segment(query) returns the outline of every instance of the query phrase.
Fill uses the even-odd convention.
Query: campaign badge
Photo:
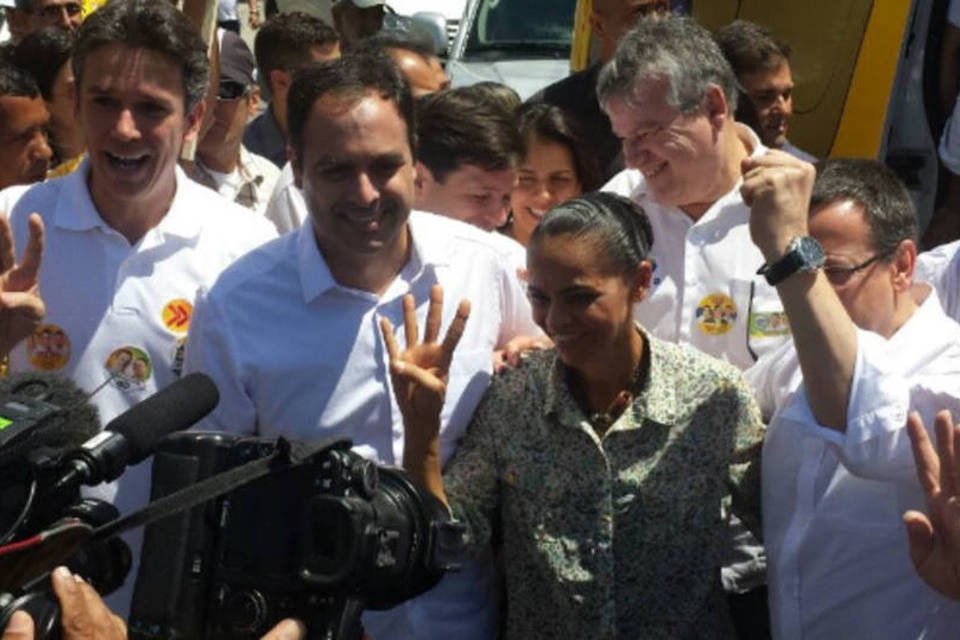
[[[52,324],[40,324],[26,342],[26,354],[31,365],[38,370],[51,372],[61,370],[70,359],[71,345],[68,335],[59,326]]]
[[[110,353],[105,363],[105,368],[108,375],[108,380],[116,387],[122,390],[139,389],[145,388],[147,381],[152,377],[152,365],[149,354],[141,348],[128,345],[116,349]]]
[[[749,321],[749,336],[753,338],[760,338],[785,336],[790,334],[790,328],[788,319],[786,313],[782,311],[774,312],[757,312],[751,313]]]
[[[701,300],[696,309],[696,320],[697,326],[704,334],[717,336],[728,333],[733,327],[736,321],[738,313],[735,302],[728,295],[721,293],[714,293],[708,295]]]
[[[188,301],[184,299],[175,299],[168,302],[164,307],[162,313],[162,320],[165,327],[169,330],[175,333],[186,333],[189,327],[190,320],[192,315],[192,304]]]

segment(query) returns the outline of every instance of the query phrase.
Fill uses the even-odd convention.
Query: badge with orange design
[[[59,326],[52,324],[40,324],[26,342],[26,351],[28,359],[32,366],[39,370],[51,372],[60,370],[65,367],[70,358],[71,344],[68,336]]]
[[[189,327],[190,320],[192,315],[192,304],[188,301],[184,299],[175,299],[168,302],[164,307],[162,313],[162,320],[165,327],[169,330],[175,333],[186,333]]]
[[[697,326],[703,333],[716,336],[725,334],[732,329],[736,321],[738,313],[735,302],[728,295],[721,293],[713,293],[703,298],[698,305],[696,311],[696,318]]]

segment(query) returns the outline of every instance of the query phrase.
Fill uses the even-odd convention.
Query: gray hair
[[[614,56],[601,70],[597,85],[597,95],[601,104],[614,95],[629,95],[637,84],[648,79],[667,79],[669,86],[666,102],[686,115],[692,113],[703,105],[704,96],[711,85],[717,86],[724,92],[730,113],[735,111],[737,104],[737,81],[732,69],[709,32],[690,18],[670,15],[643,17],[620,43]]]
[[[824,160],[817,165],[817,176],[811,197],[810,211],[838,202],[851,201],[861,206],[870,231],[870,237],[875,251],[886,262],[892,259],[901,242],[908,239],[916,241],[918,229],[914,205],[909,193],[899,178],[890,168],[873,160],[848,158]]]

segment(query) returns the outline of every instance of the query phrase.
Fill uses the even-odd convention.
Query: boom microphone
[[[139,463],[151,455],[162,439],[171,433],[189,428],[211,412],[219,402],[219,392],[211,379],[198,371],[181,378],[111,421],[104,430],[67,455],[65,460],[66,470],[53,489],[53,494],[72,491],[82,484],[93,485],[118,479],[126,467]]]

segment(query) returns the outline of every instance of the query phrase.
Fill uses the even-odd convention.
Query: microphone
[[[101,431],[101,422],[96,407],[89,403],[89,396],[67,377],[55,374],[35,372],[25,372],[10,375],[0,381],[0,468],[26,459],[28,455],[42,448],[57,450],[69,450],[77,447]]]
[[[151,455],[162,439],[170,433],[187,429],[213,411],[219,401],[219,393],[213,381],[203,373],[196,372],[181,378],[112,420],[102,432],[91,438],[80,447],[65,456],[65,470],[52,489],[53,494],[74,490],[82,484],[93,485],[117,479],[127,467],[139,463]]]

